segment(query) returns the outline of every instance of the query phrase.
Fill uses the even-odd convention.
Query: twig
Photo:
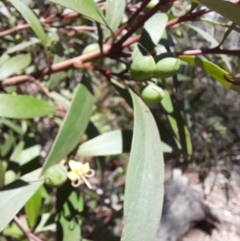
[[[176,53],[177,56],[182,55],[195,56],[199,55],[214,54],[222,54],[235,56],[240,57],[240,50],[232,50],[216,48],[212,48],[210,49],[203,49],[189,50]]]
[[[32,76],[28,75],[15,76],[10,78],[6,79],[1,83],[2,87],[19,84],[23,83],[27,81],[33,81],[33,78],[37,79],[46,75],[65,70],[65,71],[71,68],[75,68],[81,66],[82,64],[91,60],[97,59],[100,55],[100,50],[99,50],[94,51],[94,52],[76,57],[73,58],[59,63],[54,64],[40,71],[34,73]],[[109,53],[111,46],[105,44],[103,47],[103,55],[105,56]]]
[[[184,15],[173,19],[168,22],[167,25],[168,28],[173,26],[174,25],[175,25],[184,21],[195,21],[200,17],[203,15],[208,13],[212,11],[212,10],[207,8],[202,10],[201,10],[188,14],[190,13],[188,13]]]
[[[16,215],[13,219],[16,224],[21,230],[24,234],[29,240],[37,241],[41,241],[43,240],[39,238],[28,229],[21,223],[20,219],[19,219]]]
[[[52,17],[44,19],[45,18],[41,18],[40,21],[41,24],[49,24],[60,21],[66,19],[72,19],[76,18],[80,16],[80,14],[76,13],[68,13],[70,14],[66,14],[56,17]],[[10,29],[0,32],[0,38],[4,37],[4,36],[12,34],[17,32],[23,30],[30,28],[30,25],[28,24],[22,24],[20,25],[19,25]]]
[[[126,34],[115,44],[116,48],[120,47],[133,33],[135,33],[136,30],[143,26],[144,23],[159,10],[160,7],[165,5],[170,2],[174,2],[175,0],[162,0],[156,5],[141,18]]]
[[[144,10],[144,9],[151,0],[145,0],[141,5],[131,16],[125,24],[120,27],[117,31],[115,35],[117,36],[121,34],[122,31],[126,28],[130,26],[130,25],[133,21],[140,13],[140,12]]]

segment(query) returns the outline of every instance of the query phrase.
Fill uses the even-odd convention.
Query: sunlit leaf
[[[111,0],[107,0],[106,3],[106,21],[111,30],[114,32],[116,31],[118,27],[121,22],[121,20],[123,16],[126,4],[126,0],[121,0],[115,1]],[[109,36],[110,32],[106,34]]]
[[[145,22],[144,27],[145,30],[147,31],[151,38],[152,42],[156,45],[160,40],[161,39],[166,27],[168,20],[168,16],[164,13],[157,13],[155,14]]]
[[[140,41],[139,39],[139,44],[135,46],[134,51],[132,55],[132,59],[138,58],[142,55],[148,55],[154,48],[156,44],[158,44],[164,33],[167,24],[168,18],[166,14],[164,13],[156,13],[156,14],[151,17],[151,18],[147,20],[142,31]]]
[[[29,147],[21,151],[21,153],[20,153],[18,161],[19,165],[23,165],[27,163],[37,157],[41,155],[40,154],[41,146],[39,145],[36,145]]]
[[[79,1],[73,0],[67,0],[69,1],[61,0],[49,0],[52,2],[59,4],[63,6],[79,13],[90,19],[91,19],[103,24],[105,23],[105,21],[104,17],[93,0],[77,0]]]
[[[164,165],[163,156],[160,137],[156,123],[149,109],[138,96],[131,91],[134,107],[134,128],[131,152],[127,172],[125,192],[124,203],[124,226],[122,240],[125,241],[134,241],[145,240],[152,241],[154,240],[159,226],[159,222],[161,215],[163,199]]]
[[[21,54],[16,56],[15,56],[11,58],[5,62],[4,62],[0,68],[0,80],[3,80],[12,75],[17,73],[17,72],[26,68],[31,62],[31,55],[29,54]]]
[[[80,145],[77,154],[81,156],[99,156],[116,155],[120,154],[124,152],[130,152],[130,148],[132,136],[132,132],[128,131],[115,130],[115,131],[108,132],[98,136]],[[162,151],[165,152],[171,152],[172,148],[165,143],[161,142]]]
[[[19,211],[32,196],[38,189],[43,183],[43,182],[44,181],[39,179],[40,169],[31,172],[23,176],[19,179],[8,185],[0,189],[0,208],[1,212],[0,227],[0,232],[2,231],[4,227],[8,224]]]
[[[51,216],[51,214],[49,213],[44,213],[43,215],[42,213],[41,219],[38,225],[35,229],[34,232],[37,233],[43,232],[45,231],[49,231],[55,229],[56,229],[56,224],[52,222],[52,223],[49,224],[48,222]]]
[[[21,153],[24,147],[25,143],[24,141],[20,141],[15,147],[12,154],[11,155],[9,159],[14,162],[18,163],[18,161],[20,158]]]
[[[20,12],[22,16],[31,27],[35,33],[41,41],[44,46],[46,43],[46,36],[42,26],[33,11],[25,4],[22,1],[18,0],[9,0],[14,7]]]
[[[28,118],[32,118],[44,116],[49,114],[53,112],[54,110],[54,106],[42,100],[37,99],[31,96],[21,95],[16,95],[0,94],[0,117],[19,119]]]
[[[93,103],[93,99],[91,94],[88,90],[84,85],[80,84],[77,87],[69,109],[67,114],[63,122],[55,140],[52,147],[50,152],[44,164],[43,169],[44,173],[50,166],[58,163],[69,154],[78,143],[82,135],[85,131],[89,121],[92,111]]]

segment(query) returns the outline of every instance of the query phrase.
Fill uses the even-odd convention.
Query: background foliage
[[[115,0],[98,1],[88,0],[58,0],[48,1],[11,0],[0,2],[0,134],[0,240],[108,240],[121,240],[121,221],[124,215],[124,227],[122,241],[153,240],[160,221],[163,195],[164,163],[180,167],[184,170],[191,168],[199,172],[202,182],[210,169],[220,161],[232,164],[239,163],[238,145],[240,132],[239,124],[239,40],[240,8],[239,1],[207,0],[192,1],[156,0],[135,1]],[[149,78],[153,82],[165,90],[164,100],[150,107],[144,103],[139,95],[143,86],[148,84],[147,80],[142,82],[131,79],[129,73],[130,63],[142,56],[152,55],[157,61],[173,55],[181,60],[180,70],[172,77],[164,79]],[[72,186],[63,165],[68,166],[69,159],[89,163],[94,175],[77,188]],[[52,188],[46,183],[55,184]],[[228,179],[232,173],[226,173]],[[74,166],[73,172],[79,170]]]

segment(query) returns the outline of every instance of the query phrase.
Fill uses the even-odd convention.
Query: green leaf
[[[240,25],[240,16],[239,14],[240,10],[240,6],[239,4],[235,4],[229,1],[221,0],[210,0],[212,1],[206,0],[198,0],[198,1],[212,10],[215,11],[228,19],[239,25]]]
[[[25,205],[24,207],[26,215],[27,215],[28,222],[30,227],[33,227],[35,223],[37,220],[41,206],[42,197],[41,194],[42,193],[41,186],[35,193],[28,201]]]
[[[207,32],[202,29],[192,25],[191,24],[183,23],[182,25],[188,26],[187,27],[192,29],[198,33],[200,35],[207,41],[211,43],[211,46],[209,47],[213,48],[218,46],[219,44],[219,42],[211,35]]]
[[[41,41],[44,46],[46,45],[46,41],[47,39],[44,31],[38,19],[32,10],[25,4],[22,1],[18,0],[9,0],[14,7],[20,12],[22,16],[31,27],[34,32]]]
[[[43,174],[50,166],[58,163],[64,158],[75,148],[79,141],[81,136],[85,131],[89,121],[92,112],[93,104],[93,99],[91,94],[88,90],[84,85],[80,84],[76,89],[76,91],[72,100],[71,105],[60,129],[54,142],[50,152],[44,164],[43,169]]]
[[[211,43],[210,49],[211,48],[213,48],[219,46],[219,42],[211,35],[207,32],[195,26],[188,24],[184,23],[181,25],[184,25],[192,29],[198,33],[200,35],[207,41]],[[232,69],[229,57],[225,55],[219,55],[221,54],[217,55],[218,56],[220,56],[225,64],[229,71],[232,71]]]
[[[31,62],[31,55],[29,54],[22,54],[15,56],[11,58],[5,62],[3,64],[0,68],[0,80],[3,80],[12,75],[17,73],[17,72],[22,70],[26,68]]]
[[[134,59],[138,58],[143,55],[147,55],[154,49],[155,45],[159,43],[159,42],[162,37],[166,27],[168,19],[167,15],[164,13],[157,13],[154,15],[149,19],[147,21],[144,25],[139,42],[135,47],[132,55],[132,59]]]
[[[50,223],[48,222],[51,217],[51,214],[49,213],[44,213],[43,215],[42,213],[41,219],[37,227],[35,228],[34,233],[37,233],[35,234],[42,232],[48,231],[56,229],[56,224],[54,223]]]
[[[125,10],[126,4],[126,0],[121,0],[115,1],[111,0],[107,0],[106,3],[106,21],[111,30],[114,32],[117,30],[123,16]],[[109,34],[108,32],[106,36],[108,36],[110,35],[110,31]]]
[[[192,146],[191,137],[187,126],[184,122],[183,118],[179,110],[176,105],[172,103],[171,97],[168,92],[168,91],[165,90],[165,94],[163,99],[161,103],[166,113],[167,118],[171,127],[173,135],[173,137],[178,148],[183,150],[182,151],[189,156],[193,155],[192,154]]]
[[[126,144],[131,144],[131,139],[132,133],[128,131],[115,130],[115,131],[108,132],[98,136],[80,145],[79,150],[78,148],[77,154],[81,156],[98,156],[117,155],[122,154],[122,153],[131,151],[128,147],[126,151],[124,147],[126,146],[125,142],[130,142]],[[164,152],[171,152],[172,148],[165,143],[161,143],[163,153]]]
[[[8,224],[19,211],[32,196],[38,189],[43,183],[43,182],[44,181],[39,179],[40,169],[31,172],[23,176],[19,179],[8,185],[3,187],[0,191],[0,208],[1,212],[0,227],[0,232],[2,231],[4,227]]]
[[[52,2],[59,4],[63,6],[79,13],[92,20],[94,20],[100,23],[105,24],[105,20],[104,17],[93,0],[81,0],[75,1],[77,0],[67,0],[69,1],[63,0],[49,0]]]
[[[159,43],[160,39],[161,39],[166,27],[168,20],[168,16],[164,13],[157,13],[155,14],[145,22],[144,27],[144,28],[148,33],[150,36],[152,41],[155,45]]]
[[[134,128],[132,145],[129,164],[127,172],[124,202],[124,219],[125,225],[123,231],[122,241],[137,241],[141,240],[154,241],[157,233],[161,216],[164,192],[163,188],[164,176],[164,165],[163,154],[161,148],[161,142],[159,132],[155,121],[149,109],[140,98],[131,91],[134,107]]]
[[[6,167],[5,163],[1,160],[0,161],[0,188],[4,185],[5,179],[4,181],[5,177],[4,179],[5,175]]]
[[[65,97],[62,95],[58,93],[53,91],[52,93],[51,91],[51,97],[61,106],[67,110],[68,109],[70,105],[70,101]]]
[[[94,138],[82,144],[79,148],[77,154],[83,156],[98,156],[113,155],[117,155],[123,153],[123,140],[122,131],[120,130],[115,130],[117,131],[113,131],[105,133]]]
[[[35,145],[26,149],[22,150],[18,158],[18,161],[16,161],[20,164],[18,165],[23,165],[34,159],[39,156],[40,156],[40,154],[41,146],[39,145]]]
[[[20,156],[25,144],[24,141],[20,141],[15,147],[12,154],[11,155],[9,159],[14,162],[18,163],[18,161],[20,157]]]
[[[186,56],[183,55],[179,56],[179,58],[184,61],[191,65],[200,67],[201,68],[209,75],[214,79],[218,81],[224,86],[231,89],[236,91],[240,93],[240,87],[239,85],[235,85],[226,80],[226,78],[232,79],[233,78],[229,73],[213,63],[206,59],[193,56]]]
[[[32,40],[24,42],[21,43],[9,48],[6,52],[7,54],[11,54],[16,52],[19,51],[24,50],[29,47],[40,42],[40,40],[35,38],[32,39]]]
[[[53,106],[42,100],[37,99],[31,96],[23,95],[16,95],[0,94],[0,117],[19,119],[28,118],[32,118],[44,116],[49,114],[53,112],[55,108]]]
[[[3,54],[0,58],[0,68],[8,59],[9,61],[10,57],[9,55],[5,53],[6,54]]]
[[[14,131],[18,134],[20,135],[22,134],[22,130],[21,127],[16,124],[12,121],[7,119],[0,119],[0,124],[3,124]]]
[[[79,216],[79,213],[83,211],[84,204],[82,196],[77,191],[72,188],[71,184],[67,182],[62,187],[58,188],[56,198],[57,198],[56,207],[58,215],[60,212],[59,218],[57,224],[57,236],[59,241],[80,240],[82,240],[81,233],[81,224],[82,222]]]
[[[1,149],[1,156],[4,157],[7,155],[13,146],[15,142],[15,139],[12,132],[8,133],[10,134],[6,133],[3,134],[4,140],[3,144],[0,147],[1,147],[0,151]]]

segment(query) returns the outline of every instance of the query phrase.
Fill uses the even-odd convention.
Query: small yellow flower
[[[95,175],[95,171],[94,170],[90,168],[90,166],[88,162],[86,163],[77,162],[73,160],[70,160],[69,163],[68,163],[71,170],[67,173],[68,177],[72,182],[72,186],[77,187],[84,183],[88,186],[89,189],[93,189],[91,185],[86,178],[87,177],[91,177]]]

